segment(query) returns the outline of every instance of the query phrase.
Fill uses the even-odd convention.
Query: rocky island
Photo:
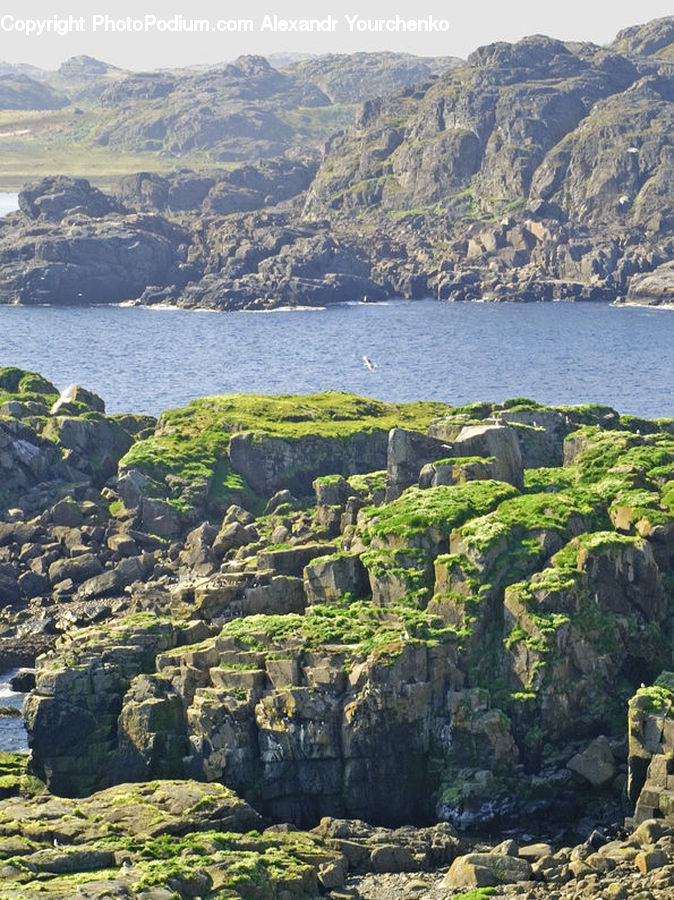
[[[132,74],[83,57],[38,82],[21,71],[0,76],[7,104],[23,104],[66,105],[38,121],[48,136],[71,155],[114,151],[140,154],[153,169],[109,181],[103,192],[82,179],[51,177],[22,190],[19,212],[0,220],[0,302],[62,304],[124,301],[223,310],[323,304],[347,300],[432,296],[444,300],[619,300],[642,304],[672,304],[672,192],[674,112],[674,17],[622,31],[610,46],[558,41],[541,35],[479,48],[463,63],[452,58],[421,60],[387,53],[321,57],[276,69],[261,57],[244,57],[221,69]]]
[[[674,564],[674,421],[631,418],[603,406],[546,407],[522,397],[498,404],[389,403],[338,392],[300,396],[224,395],[203,398],[158,417],[106,414],[104,400],[82,387],[64,401],[47,379],[16,368],[0,371],[2,666],[22,665],[30,759],[5,755],[0,808],[1,897],[283,898],[486,897],[668,897],[674,885],[674,682],[671,635]]]

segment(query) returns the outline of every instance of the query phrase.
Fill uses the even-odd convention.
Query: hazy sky
[[[307,52],[349,52],[359,50],[398,50],[424,55],[465,56],[477,46],[498,40],[515,41],[528,34],[541,33],[564,39],[608,43],[621,28],[673,13],[671,0],[644,0],[640,4],[618,0],[609,5],[583,0],[549,3],[542,0],[460,0],[448,3],[437,0],[348,0],[333,4],[308,0],[247,0],[242,3],[168,0],[62,0],[58,3],[4,0],[0,9],[0,61],[29,63],[51,69],[70,56],[85,53],[126,68],[141,69],[231,60],[242,53]],[[210,33],[172,33],[153,29],[137,31],[93,29],[93,16],[108,17],[115,22],[131,17],[144,22],[145,15],[167,20],[175,16],[208,20],[212,26]],[[403,18],[446,20],[445,30],[428,33],[381,32],[350,30],[346,16],[367,20],[399,15]],[[324,18],[331,14],[336,25],[333,31],[318,33],[261,30],[265,14],[287,19]],[[49,33],[26,35],[25,28],[37,29],[53,19],[55,9],[59,18],[75,17],[75,23],[85,29],[64,34]],[[215,23],[219,20],[252,20],[254,31],[215,31]]]

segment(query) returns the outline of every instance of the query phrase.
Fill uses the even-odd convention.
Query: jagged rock
[[[62,526],[75,527],[83,523],[83,516],[81,511],[75,501],[69,498],[64,498],[49,511],[53,525]]]
[[[220,532],[218,532],[213,541],[212,548],[215,555],[219,557],[223,556],[230,550],[245,546],[254,540],[247,528],[238,521],[234,521],[229,524],[224,526]]]
[[[142,530],[151,535],[155,535],[161,538],[174,538],[180,533],[180,522],[178,514],[173,506],[165,501],[143,497],[141,504],[141,516]]]
[[[185,260],[181,250],[187,239],[186,233],[178,226],[156,216],[122,215],[111,212],[114,202],[82,180],[57,179],[60,192],[52,199],[52,180],[46,179],[26,194],[23,203],[27,215],[39,215],[39,209],[49,210],[52,218],[46,220],[39,238],[32,236],[33,221],[27,218],[23,227],[2,234],[3,285],[0,302],[69,304],[78,303],[116,302],[137,298],[149,284],[158,285],[186,281],[180,269]]]
[[[441,441],[416,432],[407,431],[399,428],[393,428],[389,434],[387,452],[387,478],[386,501],[389,502],[399,497],[403,490],[418,481],[420,471],[426,464],[450,455],[450,446]]]
[[[13,691],[22,692],[22,693],[27,692],[33,689],[35,685],[35,674],[34,670],[22,670],[13,675],[10,681],[10,685]]]
[[[19,195],[19,205],[22,211],[31,218],[59,222],[66,214],[80,213],[93,218],[100,218],[112,213],[120,213],[124,210],[108,196],[93,186],[85,179],[80,178],[74,179],[64,176],[46,178],[35,184],[24,187]]]
[[[142,779],[149,778],[179,778],[182,774],[182,759],[186,751],[186,739],[183,731],[184,707],[182,698],[169,683],[152,676],[139,675],[131,684],[125,696],[118,721],[119,737],[119,751],[117,765],[120,776]]]
[[[314,560],[304,568],[304,586],[308,604],[323,603],[328,603],[336,601],[348,594],[354,597],[365,597],[369,592],[369,584],[366,569],[357,555],[342,554],[332,558]]]
[[[271,570],[279,574],[302,577],[305,568],[314,558],[327,555],[334,548],[329,544],[305,544],[293,548],[283,549],[262,550],[257,555],[258,568]]]
[[[382,469],[386,463],[386,434],[374,432],[370,434],[358,433],[339,439],[311,435],[290,441],[280,438],[244,433],[233,434],[230,442],[229,455],[233,469],[244,477],[256,491],[264,496],[270,496],[278,490],[287,489],[300,495],[308,494],[317,475],[341,473],[346,475]]]
[[[99,575],[102,571],[102,566],[98,558],[90,552],[72,558],[56,560],[49,567],[49,579],[52,585],[56,585],[64,580],[68,579],[77,584]]]
[[[587,780],[594,787],[600,787],[613,779],[615,772],[615,761],[608,739],[602,736],[593,741],[584,751],[573,756],[567,764],[568,768]]]
[[[674,263],[669,262],[659,266],[652,272],[635,275],[630,281],[626,299],[627,303],[643,305],[661,305],[674,303]]]
[[[516,486],[521,486],[523,482],[521,454],[517,437],[515,430],[507,426],[493,425],[465,426],[452,443],[452,450],[454,454],[462,456],[480,456],[494,458],[498,461],[503,470],[502,474],[507,476],[502,479]]]
[[[216,528],[209,523],[205,522],[188,533],[185,542],[184,549],[180,555],[180,562],[196,574],[204,576],[213,573],[217,568],[217,561],[216,557],[221,547],[219,543],[217,552],[213,544],[219,536]]]
[[[296,502],[291,492],[287,489],[282,489],[284,490],[277,491],[269,500],[265,508],[264,513],[266,515],[272,514],[280,507],[286,505],[291,505]]]
[[[79,599],[89,599],[114,595],[123,592],[124,588],[138,581],[144,580],[148,573],[148,566],[140,556],[133,556],[122,559],[114,568],[88,578],[80,587],[77,594]]]

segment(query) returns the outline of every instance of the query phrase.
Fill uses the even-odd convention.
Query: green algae
[[[456,629],[446,627],[438,617],[421,609],[411,601],[401,601],[384,608],[368,600],[353,600],[345,598],[342,603],[318,604],[310,607],[306,614],[266,615],[262,614],[234,620],[223,627],[221,636],[235,638],[245,647],[272,653],[287,644],[296,653],[333,646],[337,646],[363,657],[379,649],[396,645],[400,650],[404,644],[421,643],[433,646],[456,638]]]

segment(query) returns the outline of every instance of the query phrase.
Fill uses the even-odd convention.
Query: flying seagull
[[[62,405],[72,402],[76,399],[77,389],[76,383],[68,386],[65,390],[61,392],[60,396],[52,406],[50,410],[50,414],[54,415]]]
[[[376,364],[371,361],[367,355],[363,355],[363,364],[369,371],[373,372],[376,368]]]

